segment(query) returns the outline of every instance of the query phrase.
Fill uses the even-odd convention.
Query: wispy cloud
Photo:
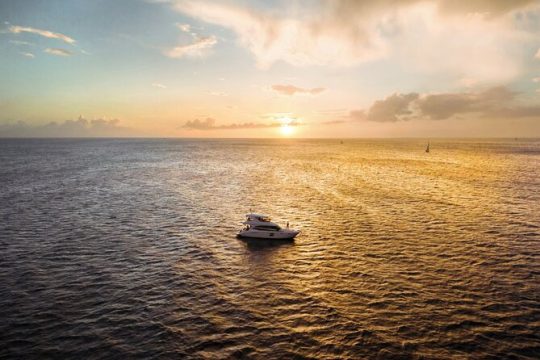
[[[77,41],[66,35],[59,33],[53,32],[48,30],[38,29],[37,28],[20,26],[13,25],[8,28],[8,31],[11,33],[18,34],[23,32],[30,33],[42,36],[48,38],[58,39],[65,42],[69,44],[73,44]]]
[[[535,58],[540,59],[540,50],[539,48],[535,55]]]
[[[354,110],[349,113],[348,120],[355,121],[392,122],[420,119],[437,120],[444,120],[456,117],[483,118],[507,118],[540,117],[540,105],[524,105],[518,98],[519,93],[512,91],[505,87],[500,86],[486,89],[482,91],[449,93],[427,94],[410,93],[406,94],[393,94],[381,100],[376,100],[367,110]]]
[[[303,94],[316,95],[322,93],[326,89],[321,87],[313,88],[303,88],[292,85],[285,85],[275,84],[277,85],[272,85],[272,89],[277,92],[283,95],[291,96],[297,94]]]
[[[9,40],[10,43],[19,46],[32,46],[35,44],[25,41],[13,40]]]
[[[20,52],[20,54],[26,57],[31,58],[35,58],[35,55],[29,52]]]
[[[59,48],[47,48],[43,51],[45,52],[52,55],[59,56],[72,56],[73,54],[72,52],[65,49]]]
[[[241,123],[234,123],[226,125],[216,125],[216,120],[210,117],[203,120],[197,119],[188,121],[180,127],[182,128],[194,130],[227,130],[250,129],[274,128],[283,126],[283,122],[261,123],[255,123],[251,122]],[[298,121],[294,120],[287,123],[287,126],[297,126],[301,125]]]
[[[331,125],[342,124],[348,122],[345,120],[329,120],[331,121],[326,121],[320,122],[320,124],[325,125]]]
[[[168,87],[165,85],[160,83],[154,82],[155,83],[150,84],[154,87],[162,89],[166,89]]]
[[[209,36],[205,37],[195,37],[192,43],[184,45],[180,45],[173,48],[165,52],[166,55],[172,58],[195,57],[201,57],[207,54],[212,47],[217,43],[217,38],[214,36]]]
[[[225,92],[219,91],[212,91],[208,93],[213,96],[224,97],[228,96],[229,95]]]
[[[191,25],[187,24],[176,24],[177,28],[184,32],[189,33],[191,30]]]
[[[165,51],[164,54],[169,57],[173,58],[194,57],[202,57],[209,54],[210,50],[218,43],[217,39],[214,35],[206,36],[202,36],[192,31],[190,24],[176,24],[176,27],[184,33],[188,33],[191,37],[191,43],[179,45],[171,49]]]
[[[42,125],[30,125],[22,121],[14,123],[8,123],[0,124],[0,137],[114,137],[137,136],[138,134],[135,130],[120,125],[119,119],[87,119],[80,117],[76,120],[68,120],[61,122],[52,122]]]

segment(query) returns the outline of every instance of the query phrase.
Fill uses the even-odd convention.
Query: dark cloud
[[[470,116],[490,118],[496,118],[505,117],[509,118],[528,117],[540,117],[540,106],[523,106],[518,101],[519,93],[512,91],[505,87],[499,86],[476,92],[447,93],[420,95],[416,93],[402,94],[394,94],[382,100],[376,100],[368,110],[354,110],[350,112],[348,117],[349,121],[358,121],[391,122],[418,119],[443,120],[458,116]]]
[[[235,123],[227,125],[216,125],[216,120],[212,118],[207,118],[204,120],[195,119],[186,122],[181,128],[196,130],[224,130],[247,129],[274,128],[283,126],[283,123],[274,122],[272,123],[255,123],[251,122],[245,123]],[[298,126],[301,124],[294,120],[286,125],[290,126]]]
[[[103,119],[92,119],[90,120],[80,117],[76,120],[67,120],[61,123],[51,122],[44,125],[36,125],[38,126],[29,125],[23,121],[19,121],[15,123],[0,124],[0,137],[117,137],[138,136],[134,130],[119,125],[119,119],[113,119],[109,120]]]
[[[206,118],[205,120],[201,120],[197,119],[188,121],[183,125],[181,127],[183,128],[199,130],[206,130],[214,128],[216,120],[212,118]]]
[[[511,105],[517,93],[511,91],[504,87],[494,87],[478,93],[448,93],[427,95],[419,99],[417,103],[420,114],[433,120],[440,120],[449,118],[455,115],[470,113],[491,114],[506,107]]]
[[[408,94],[394,94],[382,100],[375,101],[368,111],[366,118],[368,121],[383,122],[393,122],[401,120],[408,120],[411,114],[413,113],[410,108],[411,104],[414,100],[418,99],[419,95],[416,93],[410,93]]]
[[[283,95],[286,95],[291,96],[297,94],[305,94],[316,95],[322,93],[326,89],[321,87],[313,88],[303,88],[292,85],[285,85],[275,84],[277,85],[272,85],[272,89],[277,92]]]

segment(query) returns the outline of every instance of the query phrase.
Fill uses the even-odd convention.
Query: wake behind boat
[[[264,215],[253,213],[246,214],[246,220],[242,223],[246,226],[238,232],[237,236],[243,238],[277,239],[285,240],[286,239],[293,239],[301,232],[298,230],[289,229],[287,224],[287,228],[282,228],[275,223],[273,223],[269,217]]]

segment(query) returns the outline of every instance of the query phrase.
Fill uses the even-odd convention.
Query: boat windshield
[[[271,218],[267,217],[262,217],[248,216],[247,219],[249,221],[270,222],[271,220]]]

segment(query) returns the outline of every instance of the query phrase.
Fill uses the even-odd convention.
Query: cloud
[[[319,94],[324,91],[325,91],[325,88],[320,87],[316,88],[302,88],[292,85],[282,85],[276,84],[278,85],[272,85],[272,89],[277,92],[283,95],[286,95],[291,96],[297,94],[306,94],[315,95]]]
[[[201,120],[197,119],[188,121],[183,125],[180,127],[184,128],[200,130],[206,130],[214,128],[216,120],[212,118],[206,118],[205,120]]]
[[[466,77],[458,80],[458,84],[461,86],[469,88],[473,87],[478,84],[478,80],[473,78]]]
[[[504,87],[494,87],[481,92],[449,93],[426,95],[419,99],[417,104],[422,115],[433,120],[438,120],[447,119],[455,115],[461,114],[474,113],[494,115],[497,110],[502,110],[507,106],[511,105],[517,93],[511,91]]]
[[[450,15],[477,14],[481,14],[488,17],[497,17],[521,8],[525,7],[530,4],[534,4],[536,0],[514,0],[510,1],[504,0],[470,0],[466,1],[444,0],[437,1],[439,11],[446,15]]]
[[[213,47],[218,43],[217,39],[214,35],[206,36],[202,36],[196,33],[191,31],[191,26],[188,24],[176,24],[176,27],[182,31],[191,35],[192,39],[192,43],[177,46],[164,52],[165,55],[172,58],[195,57],[202,57],[208,54]]]
[[[249,129],[274,128],[283,126],[283,123],[279,122],[267,123],[255,123],[251,122],[241,123],[235,123],[227,125],[216,125],[216,120],[208,117],[204,120],[197,119],[188,121],[180,127],[182,128],[194,130],[226,130]],[[299,126],[301,125],[297,120],[293,120],[286,124],[289,126]]]
[[[533,82],[538,83],[540,82],[540,77],[536,77],[532,79]]]
[[[212,47],[217,43],[217,39],[215,36],[199,37],[197,36],[192,43],[185,45],[181,45],[173,48],[165,52],[166,55],[172,58],[195,57],[201,57],[207,54]]]
[[[400,94],[394,94],[382,100],[375,101],[368,110],[352,110],[347,117],[351,121],[395,122],[419,119],[442,120],[460,116],[490,118],[507,118],[540,117],[540,106],[523,105],[518,98],[519,93],[510,90],[502,85],[475,92],[465,92],[430,94],[420,95],[416,93]]]
[[[539,48],[535,55],[535,58],[540,59],[540,50]]]
[[[47,30],[38,29],[30,27],[17,26],[13,25],[8,28],[8,32],[16,34],[23,33],[23,32],[35,34],[48,38],[58,39],[65,42],[69,44],[74,44],[76,41],[72,38],[66,35],[59,33],[57,33]]]
[[[413,112],[410,108],[411,103],[418,98],[418,93],[411,93],[409,94],[394,94],[382,100],[375,101],[368,111],[366,118],[368,121],[385,122],[393,122],[401,120],[407,120]]]
[[[26,57],[31,58],[35,58],[35,55],[31,53],[27,52],[20,52],[20,54]]]
[[[153,85],[151,86],[158,88],[165,89],[168,87],[163,84],[155,82],[155,83],[150,84]]]
[[[29,42],[16,40],[9,40],[10,43],[19,46],[33,46],[34,44]]]
[[[65,49],[57,48],[47,48],[43,51],[45,52],[52,55],[61,56],[72,56],[73,54],[72,52]]]
[[[176,24],[177,28],[184,32],[190,33],[189,32],[191,31],[191,26],[188,24]]]
[[[228,95],[227,93],[219,91],[212,91],[208,93],[213,96],[223,97],[227,97]]]
[[[513,11],[526,7],[530,4],[534,4],[537,0],[515,0],[511,1],[503,0],[471,0],[467,1],[443,0],[431,0],[430,2],[444,16],[477,14],[493,16],[500,16]],[[424,0],[404,0],[398,1],[392,0],[388,1],[372,0],[356,1],[358,0],[333,0],[339,13],[344,15],[362,12],[373,12],[381,8],[406,8],[420,3],[427,2]]]
[[[310,6],[300,6],[294,1],[285,6],[271,8],[250,6],[248,2],[237,4],[204,0],[168,0],[175,10],[196,19],[232,30],[240,44],[253,54],[259,67],[266,68],[279,61],[298,66],[318,65],[349,66],[393,56],[412,68],[415,61],[425,58],[427,52],[430,56],[419,64],[419,68],[425,67],[432,71],[440,66],[442,73],[450,69],[460,76],[473,76],[475,72],[480,72],[480,80],[489,77],[515,76],[519,62],[501,49],[507,48],[501,44],[515,45],[517,40],[524,41],[525,36],[517,28],[517,21],[510,14],[536,2],[532,0],[502,1],[473,0],[464,2],[452,0],[361,1],[343,0],[308,2]],[[496,74],[500,69],[508,69],[501,75]]]
[[[363,110],[351,110],[349,114],[349,119],[352,121],[363,121],[367,119],[366,112]]]
[[[363,23],[359,22],[353,24],[341,22],[335,15],[306,18],[295,17],[294,14],[277,14],[226,3],[217,3],[206,1],[179,0],[173,2],[174,9],[189,16],[230,29],[236,33],[240,43],[251,51],[255,56],[259,66],[265,68],[280,60],[299,66],[306,65],[352,65],[360,62],[378,58],[385,53],[384,47],[380,42],[376,33],[372,37],[366,34],[367,30]],[[321,14],[326,14],[326,9],[322,9]]]
[[[493,109],[496,111],[492,111],[484,115],[494,118],[540,118],[540,106],[516,106],[512,107],[504,107],[497,109]]]
[[[137,132],[127,127],[120,126],[120,121],[117,119],[87,119],[80,117],[76,120],[67,120],[61,123],[51,122],[44,125],[37,125],[33,126],[21,121],[14,123],[10,123],[0,124],[0,137],[115,137],[138,136]]]
[[[320,124],[325,125],[334,125],[346,123],[348,122],[345,120],[329,120],[331,121],[326,121],[320,122]]]

